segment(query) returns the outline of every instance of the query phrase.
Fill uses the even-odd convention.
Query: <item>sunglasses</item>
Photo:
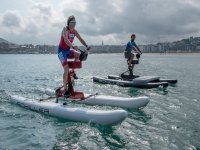
[[[71,26],[75,26],[76,25],[76,21],[70,21],[69,24]]]

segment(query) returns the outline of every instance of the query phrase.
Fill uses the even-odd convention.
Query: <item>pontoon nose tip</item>
[[[167,82],[163,82],[162,86],[165,88],[167,88],[169,85],[169,83]]]
[[[122,110],[124,117],[125,119],[128,115],[128,112],[124,110]]]
[[[127,117],[128,116],[128,112],[126,111],[124,116]]]
[[[149,97],[145,96],[143,98],[144,103],[147,104],[151,101],[150,100]]]
[[[124,118],[126,118],[128,116],[128,112],[126,110],[122,109],[118,110],[117,110],[119,115]]]
[[[148,97],[146,97],[147,104],[148,103],[150,102],[150,98]]]

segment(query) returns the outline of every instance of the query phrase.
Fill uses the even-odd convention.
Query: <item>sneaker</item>
[[[63,105],[66,106],[67,104],[68,103],[64,102]]]
[[[66,98],[68,98],[72,95],[71,94],[67,89],[64,94],[65,99]]]
[[[78,79],[77,75],[76,74],[75,72],[73,77],[75,78],[73,79]]]

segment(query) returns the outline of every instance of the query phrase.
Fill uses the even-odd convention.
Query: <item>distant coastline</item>
[[[18,49],[8,49],[4,50],[0,49],[0,54],[56,54],[57,52],[57,48],[53,49],[44,49],[46,50],[38,49],[29,48],[25,49],[20,49],[16,48]],[[99,54],[105,53],[109,54],[114,53],[123,53],[125,48],[125,46],[92,46],[92,50],[91,48],[90,53]],[[154,50],[146,52],[144,50],[143,53],[156,53],[161,54],[180,53],[200,53],[200,49],[199,51],[194,51],[190,50],[186,51],[179,50],[173,51],[174,50],[164,52],[154,51],[152,51]],[[83,49],[85,48],[80,48]]]
[[[200,37],[191,37],[187,39],[182,39],[182,40],[169,43],[170,42],[164,43],[151,44],[143,45],[139,45],[139,46],[143,52],[144,53],[200,53]],[[7,40],[0,38],[0,54],[56,54],[58,46],[52,45],[36,45],[28,44],[20,45],[13,43],[7,41]],[[90,53],[123,53],[125,49],[126,45],[94,45],[96,46],[91,46],[92,49],[91,49]],[[84,49],[84,47],[80,45],[79,49]]]

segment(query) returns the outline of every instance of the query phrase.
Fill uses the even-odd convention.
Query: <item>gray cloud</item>
[[[29,35],[35,35],[40,32],[39,26],[38,28],[36,24],[34,23],[36,22],[28,22],[28,24],[26,24],[26,26],[23,31],[22,29],[22,32]]]
[[[5,13],[2,18],[2,25],[8,27],[19,27],[20,25],[20,19],[19,15],[12,11],[9,11]]]
[[[198,19],[200,15],[200,9],[196,6],[200,4],[198,1],[191,1],[192,3],[187,3],[187,1],[177,0],[176,1],[172,0],[136,0],[127,0],[122,3],[120,1],[108,0],[110,1],[104,0],[99,1],[85,0],[88,4],[86,9],[87,11],[83,14],[78,14],[80,19],[81,25],[81,32],[92,36],[97,35],[120,34],[125,33],[129,34],[133,32],[140,35],[145,35],[149,38],[153,38],[156,37],[156,40],[161,37],[168,36],[192,34],[196,33],[200,33],[200,29],[199,28],[200,24],[200,20]],[[117,10],[116,6],[119,6],[120,11]],[[119,5],[122,4],[122,6]]]
[[[47,4],[38,3],[36,4],[32,7],[32,11],[36,13],[36,14],[39,19],[44,19],[42,20],[47,21],[51,19],[52,19],[52,10],[51,6]]]

